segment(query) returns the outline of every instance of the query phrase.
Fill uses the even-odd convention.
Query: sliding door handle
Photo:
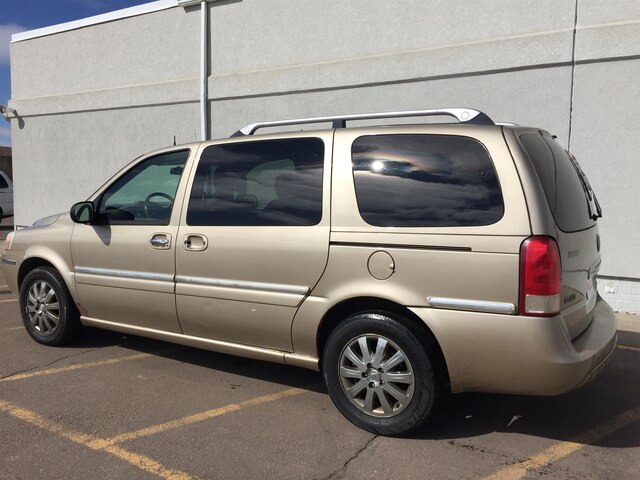
[[[185,250],[194,251],[202,251],[206,249],[208,245],[207,239],[204,235],[198,234],[188,234],[184,238],[183,246]]]

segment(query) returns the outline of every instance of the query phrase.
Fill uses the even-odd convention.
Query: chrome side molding
[[[178,275],[176,276],[168,274],[125,270],[98,268],[77,266],[75,269],[75,274],[84,274],[111,277],[168,282],[174,282],[184,284],[217,287],[221,287],[244,290],[254,290],[278,293],[301,295],[306,295],[309,291],[309,287],[294,285],[272,283],[200,277]]]
[[[259,282],[211,278],[203,277],[197,277],[177,275],[176,282],[186,284],[206,286],[232,288],[236,289],[257,290],[278,293],[305,295],[309,292],[309,288],[304,286]]]
[[[436,308],[459,310],[471,311],[488,313],[509,314],[516,314],[516,307],[513,303],[472,300],[440,297],[428,297],[427,301],[430,306]]]
[[[135,279],[160,281],[165,282],[174,282],[174,275],[159,273],[124,270],[87,267],[75,267],[75,274],[85,274],[109,277],[114,277]]]

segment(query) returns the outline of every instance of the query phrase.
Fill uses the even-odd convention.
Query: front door
[[[76,224],[72,233],[71,250],[75,273],[75,277],[82,315],[92,319],[176,332],[180,332],[175,306],[174,282],[176,241],[178,230],[179,208],[173,208],[176,197],[181,198],[184,187],[180,183],[185,164],[190,154],[189,150],[179,150],[148,157],[135,164],[112,183],[94,200],[98,218],[92,225]]]
[[[256,141],[252,138],[239,142],[211,145],[204,149],[193,177],[192,187],[185,200],[181,225],[176,244],[176,299],[179,319],[185,334],[284,351],[292,351],[291,326],[297,308],[320,278],[327,262],[329,235],[329,200],[331,135],[301,136]]]

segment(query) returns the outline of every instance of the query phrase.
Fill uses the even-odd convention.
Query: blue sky
[[[9,45],[11,34],[80,19],[148,2],[152,0],[0,0],[0,104],[6,105],[9,98],[11,99],[10,84]],[[0,117],[0,145],[10,145],[10,134],[9,123]]]

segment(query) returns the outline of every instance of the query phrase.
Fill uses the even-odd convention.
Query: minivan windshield
[[[560,229],[566,232],[573,232],[587,229],[593,226],[598,218],[602,216],[600,207],[586,176],[574,156],[565,151],[549,134],[535,133],[522,134],[519,138],[534,167],[541,182],[550,208],[556,223]]]

